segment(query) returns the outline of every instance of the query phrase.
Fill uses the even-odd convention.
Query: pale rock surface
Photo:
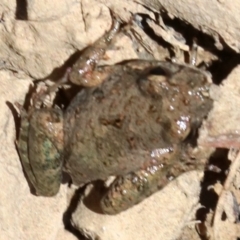
[[[199,140],[199,144],[207,146],[222,147],[229,148],[233,147],[240,148],[240,124],[239,126],[240,119],[240,114],[239,110],[240,102],[240,83],[239,79],[240,73],[240,65],[237,65],[222,83],[220,86],[212,86],[211,95],[214,100],[214,108],[210,113],[201,130],[201,136]]]
[[[112,25],[108,7],[110,7],[118,13],[123,20],[128,20],[132,13],[147,13],[154,19],[154,14],[136,2],[115,0],[106,1],[86,0],[25,1],[1,0],[0,5],[0,68],[9,70],[0,71],[1,84],[0,89],[0,106],[1,112],[0,125],[1,129],[0,168],[0,240],[16,239],[27,240],[31,239],[44,240],[54,240],[58,239],[73,240],[77,238],[64,230],[62,217],[70,201],[67,195],[66,185],[62,185],[59,194],[53,198],[45,198],[32,195],[23,173],[21,164],[15,147],[16,131],[13,114],[6,102],[23,102],[31,81],[41,78],[46,78],[51,74],[52,80],[57,80],[60,76],[54,74],[75,51],[83,48],[90,44],[105,32]],[[193,209],[198,200],[200,173],[192,172],[181,177],[166,188],[132,209],[117,216],[100,216],[86,209],[78,214],[83,205],[74,213],[73,222],[81,229],[106,237],[118,233],[123,235],[123,239],[153,239],[157,239],[160,233],[164,234],[161,239],[174,239],[179,235],[182,228],[194,215]],[[149,1],[142,1],[146,6],[155,8],[156,13],[162,5],[172,16],[178,17],[200,29],[214,36],[219,47],[218,36],[222,37],[227,44],[235,50],[239,52],[239,28],[238,24],[239,10],[238,1],[212,1],[212,6],[207,0],[201,1],[171,1]],[[119,48],[108,52],[111,62],[116,62],[137,57],[129,37],[122,36],[117,44]],[[162,27],[159,31],[165,38],[181,49],[188,50],[187,46],[177,42],[168,30]],[[150,40],[141,35],[152,55],[156,56],[157,52]],[[94,226],[90,224],[89,219],[94,221]],[[85,226],[88,221],[89,229]]]
[[[73,216],[72,220],[75,226],[87,237],[94,240],[101,239],[110,240],[125,239],[123,240],[142,239],[148,240],[155,239],[165,239],[163,240],[177,239],[180,235],[183,228],[187,225],[191,225],[191,220],[195,218],[195,212],[196,212],[199,199],[200,183],[202,176],[201,172],[192,171],[184,174],[166,186],[163,190],[156,193],[137,205],[119,214],[111,216],[96,213],[85,206],[81,200]],[[98,198],[97,193],[95,193],[93,198]]]
[[[240,52],[240,41],[239,43],[240,35],[239,27],[240,5],[240,1],[222,0],[180,0],[176,1],[168,0],[141,0],[142,3],[149,7],[151,7],[156,10],[162,10],[168,13],[172,18],[176,17],[190,24],[201,31],[206,33],[215,38],[215,42],[216,46],[220,49],[223,47],[221,43],[225,43],[237,52]]]
[[[1,111],[0,126],[1,130],[0,139],[1,143],[0,154],[0,174],[1,178],[0,185],[0,239],[4,240],[13,239],[45,239],[54,240],[60,229],[63,229],[62,215],[67,205],[66,192],[66,186],[62,186],[61,192],[56,197],[47,199],[42,197],[37,197],[31,194],[30,193],[28,184],[24,176],[15,145],[16,136],[15,121],[13,117],[13,113],[10,106],[16,102],[22,101],[23,96],[27,93],[31,80],[30,78],[22,76],[6,71],[1,71],[0,74],[1,83],[0,94],[0,107]]]

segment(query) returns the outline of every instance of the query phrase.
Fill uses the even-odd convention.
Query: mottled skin
[[[198,168],[197,162],[191,161],[186,147],[183,143],[190,132],[198,127],[212,106],[212,101],[208,95],[209,84],[206,74],[197,69],[165,62],[137,60],[120,65],[99,67],[95,70],[109,73],[108,78],[97,88],[85,90],[79,93],[71,103],[64,115],[65,169],[71,175],[73,182],[77,185],[99,179],[104,179],[108,176],[113,175],[121,176],[112,185],[101,203],[104,213],[113,214],[122,211],[139,202],[165,185],[170,180],[189,170]],[[160,70],[167,72],[167,77],[149,74]]]
[[[37,195],[52,196],[56,194],[59,187],[59,182],[61,182],[63,158],[62,149],[63,151],[63,122],[62,111],[55,109],[50,110],[48,109],[38,109],[28,112],[28,115],[22,108],[21,113],[21,126],[19,138],[17,145],[24,170],[29,180],[34,187]]]
[[[172,179],[189,170],[197,168],[197,162],[192,161],[188,155],[188,149],[184,143],[190,132],[195,130],[201,123],[213,104],[208,94],[210,84],[207,73],[193,67],[160,61],[134,60],[124,63],[111,66],[97,66],[89,71],[86,76],[98,77],[99,86],[80,91],[63,113],[57,109],[36,109],[34,105],[28,113],[22,112],[22,126],[18,146],[24,169],[30,181],[33,185],[38,195],[51,196],[56,194],[59,190],[62,162],[64,170],[68,172],[72,179],[74,184],[79,185],[100,179],[105,180],[112,175],[118,176],[102,199],[101,204],[103,211],[108,214],[116,214],[134,205],[164,186]],[[112,29],[96,42],[102,43],[116,27],[114,24]],[[84,66],[83,58],[75,65]],[[95,46],[92,55],[96,56]],[[88,48],[88,56],[91,56],[91,52]]]

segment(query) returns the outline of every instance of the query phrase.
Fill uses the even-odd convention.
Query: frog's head
[[[189,112],[192,117],[193,115],[193,121],[197,122],[201,122],[208,113],[212,107],[212,100],[209,92],[211,84],[212,84],[210,74],[197,68],[184,66],[167,79],[168,85],[169,83],[169,88],[173,88],[176,95],[178,95],[178,100],[182,101],[185,105]]]
[[[180,121],[181,123],[185,119],[184,121],[189,124],[189,127],[193,126],[198,127],[206,116],[212,107],[212,100],[210,97],[209,91],[211,84],[211,79],[209,74],[199,69],[189,66],[174,64],[172,64],[161,62],[161,66],[159,66],[149,69],[141,79],[139,82],[140,84],[140,89],[145,93],[152,96],[156,99],[160,98],[163,103],[163,107],[166,111],[166,116]]]
[[[150,95],[156,95],[161,96],[163,100],[168,98],[169,104],[173,104],[173,107],[178,108],[182,108],[185,104],[185,108],[188,108],[190,113],[195,113],[200,111],[206,113],[210,110],[206,105],[211,105],[212,101],[210,97],[209,90],[212,83],[210,73],[208,73],[195,67],[164,62],[158,62],[160,65],[152,67],[146,70],[139,80],[139,84],[142,91]]]

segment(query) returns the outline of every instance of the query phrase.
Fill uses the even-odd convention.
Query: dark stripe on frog
[[[35,186],[36,182],[35,176],[34,175],[29,161],[28,150],[28,140],[29,122],[27,118],[28,117],[22,117],[21,122],[21,129],[19,134],[19,138],[17,144],[18,151],[20,156],[21,162],[23,166],[23,169],[29,181]]]

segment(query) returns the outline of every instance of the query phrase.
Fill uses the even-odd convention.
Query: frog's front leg
[[[68,77],[70,81],[71,82],[77,85],[85,86],[86,87],[90,87],[98,85],[102,82],[102,78],[101,77],[98,73],[94,74],[94,70],[98,63],[104,56],[106,51],[109,47],[110,44],[114,39],[119,32],[121,28],[121,21],[116,14],[112,14],[112,18],[113,20],[111,29],[107,32],[95,42],[84,50],[80,57],[77,61],[73,66],[70,72]]]
[[[17,146],[24,170],[29,180],[35,189],[37,195],[48,196],[53,196],[58,192],[61,181],[62,162],[63,140],[63,127],[62,112],[57,109],[43,109],[35,110],[35,109],[29,114],[22,110],[21,111],[21,125],[19,137],[17,144]]]

